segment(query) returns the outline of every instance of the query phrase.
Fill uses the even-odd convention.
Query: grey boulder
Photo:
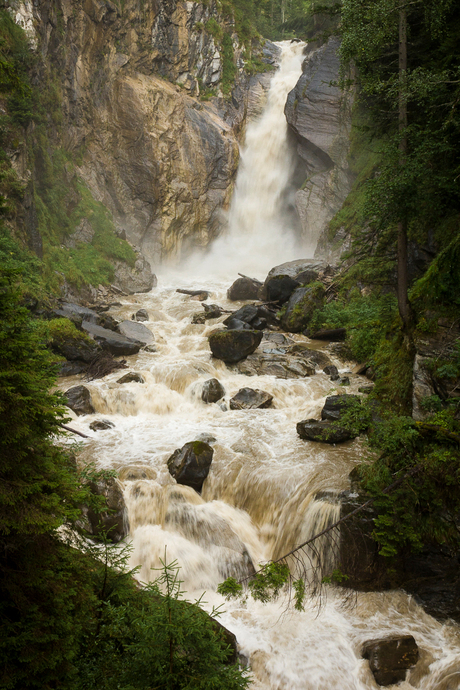
[[[245,387],[239,390],[237,394],[230,399],[230,409],[235,410],[263,409],[271,406],[273,400],[273,396],[266,392],[258,389],[253,389]]]
[[[178,484],[189,486],[199,493],[201,491],[203,483],[209,472],[213,457],[213,449],[209,444],[199,441],[193,441],[185,444],[181,449],[177,449],[167,461],[168,469],[172,477],[176,480]]]
[[[90,391],[84,385],[79,385],[69,389],[64,393],[67,400],[67,406],[75,412],[78,416],[89,414],[93,414],[95,410],[92,404]]]
[[[130,320],[125,320],[118,324],[118,330],[120,334],[130,339],[141,343],[145,345],[151,345],[154,341],[154,336],[150,329],[141,323]]]

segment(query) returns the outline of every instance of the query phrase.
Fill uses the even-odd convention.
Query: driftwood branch
[[[298,552],[309,546],[319,538],[327,534],[339,526],[346,521],[374,503],[377,497],[373,497],[357,508],[348,514],[342,517],[331,525],[296,547],[289,552],[278,559],[270,562],[275,563],[279,563],[284,561],[291,556],[298,558]],[[383,489],[381,493],[385,494],[389,493],[403,483],[407,479],[417,474],[421,470],[421,466],[416,466],[407,472],[401,477],[394,482]],[[240,584],[248,580],[253,579],[254,575],[263,572],[264,568],[261,568],[253,574],[239,580]]]
[[[89,436],[66,425],[62,424],[59,425],[59,426],[64,429],[70,432],[78,435],[84,438],[90,438]]]

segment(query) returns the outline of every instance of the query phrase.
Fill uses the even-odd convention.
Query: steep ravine
[[[206,246],[221,228],[223,211],[228,207],[238,162],[238,135],[243,128],[247,111],[256,111],[270,74],[248,77],[243,70],[242,49],[230,17],[221,15],[215,2],[208,3],[171,1],[140,3],[136,0],[120,3],[98,0],[39,0],[35,3],[12,0],[8,4],[16,21],[25,28],[40,58],[35,79],[45,88],[55,87],[59,93],[61,127],[48,129],[50,151],[55,147],[64,149],[77,164],[75,173],[86,185],[96,200],[102,202],[112,214],[117,231],[142,251],[154,268],[167,256],[179,256],[183,247]],[[215,38],[216,27],[233,38],[233,63],[237,66],[237,83],[231,100],[223,100],[221,88],[226,78],[220,36]],[[204,92],[213,99],[201,101],[199,97]],[[30,160],[21,163],[25,167],[33,165]]]

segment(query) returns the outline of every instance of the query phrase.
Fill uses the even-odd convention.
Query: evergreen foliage
[[[90,505],[95,512],[104,511],[103,498],[90,494],[90,480],[102,479],[99,473],[80,473],[71,454],[57,444],[65,416],[62,395],[48,392],[56,380],[54,359],[44,347],[44,327],[31,319],[26,308],[20,305],[16,271],[1,269],[0,275],[0,686],[6,690],[38,689],[89,690],[98,687],[108,690],[149,690],[153,687],[175,689],[229,690],[247,687],[248,680],[236,665],[228,665],[228,649],[220,630],[198,605],[183,601],[176,565],[165,565],[157,581],[141,592],[127,567],[128,552],[108,544],[93,546],[84,538],[75,549],[77,534],[72,526],[81,516],[81,504]],[[61,323],[53,329],[59,333],[65,325]]]

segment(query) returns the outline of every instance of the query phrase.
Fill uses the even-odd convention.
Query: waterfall
[[[188,264],[188,269],[198,262],[200,271],[206,274],[233,275],[239,272],[263,273],[269,267],[304,255],[295,235],[294,190],[291,186],[296,154],[289,142],[288,127],[284,113],[284,109],[288,93],[293,89],[301,74],[305,43],[280,42],[280,64],[271,81],[266,105],[260,118],[249,123],[239,165],[235,188],[228,216],[228,227],[224,234],[214,242],[206,255],[193,258]]]

